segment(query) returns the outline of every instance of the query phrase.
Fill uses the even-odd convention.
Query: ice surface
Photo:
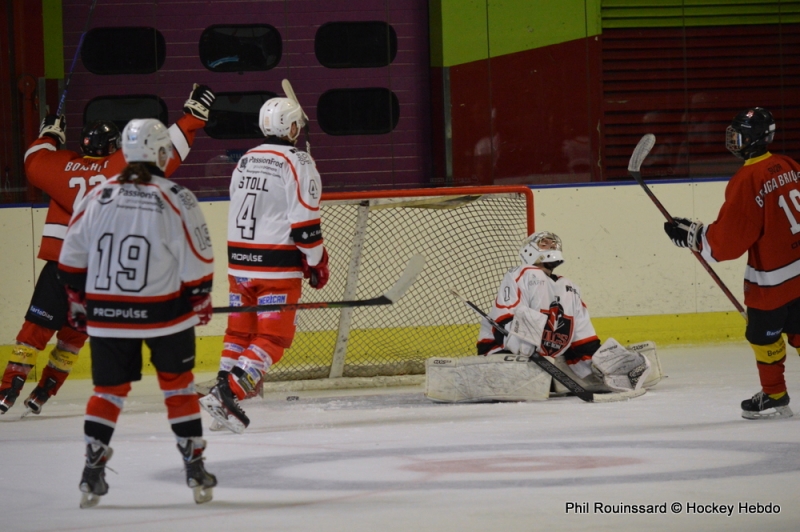
[[[197,506],[184,482],[181,459],[166,420],[162,397],[153,376],[134,384],[111,444],[115,451],[107,477],[111,489],[96,508],[80,510],[78,483],[83,465],[83,410],[92,385],[86,380],[69,380],[39,415],[20,420],[22,401],[0,419],[0,531],[98,530],[137,531],[322,531],[327,532],[592,530],[725,531],[735,530],[800,531],[800,403],[792,405],[799,415],[787,420],[749,421],[740,418],[739,403],[759,389],[754,358],[746,342],[723,345],[659,350],[667,378],[645,395],[624,403],[589,404],[571,396],[542,402],[453,405],[428,402],[419,388],[344,391],[286,392],[242,403],[252,423],[244,435],[208,431],[207,469],[220,479],[212,502]],[[667,515],[599,514],[594,505],[666,505]],[[787,382],[800,398],[800,359],[792,352],[787,363]],[[779,514],[741,514],[739,503],[780,505]],[[686,513],[690,503],[709,510],[733,504],[732,514]],[[567,503],[589,503],[589,513],[567,512]],[[677,515],[670,510],[675,501],[683,506]],[[198,375],[199,382],[213,375]]]

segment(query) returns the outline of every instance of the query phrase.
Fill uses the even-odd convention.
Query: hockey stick
[[[628,170],[630,174],[644,190],[669,223],[675,223],[673,218],[642,179],[640,170],[643,162],[655,144],[655,136],[652,134],[645,134],[638,143],[631,156],[628,167]],[[691,250],[693,254],[742,316],[747,321],[747,313],[740,303],[698,251]]]
[[[588,402],[600,403],[621,401],[640,396],[646,392],[645,388],[623,392],[601,393],[596,393],[588,391],[561,370],[535,351],[529,359],[562,384],[571,392],[582,400]],[[451,287],[450,292],[465,303],[470,308],[485,319],[489,324],[505,336],[512,334],[502,326],[492,319],[476,305],[455,289]]]
[[[305,119],[304,133],[306,141],[306,152],[310,154],[309,129],[309,119],[299,102],[291,84],[288,79],[282,79],[282,87],[287,97],[295,102],[300,108],[303,115],[304,121]]]
[[[341,308],[370,306],[389,305],[398,301],[415,281],[425,265],[425,258],[421,255],[414,255],[409,261],[405,269],[400,277],[389,290],[382,295],[374,298],[362,300],[349,300],[326,302],[313,302],[289,304],[273,304],[249,306],[214,307],[213,313],[269,312],[279,312],[283,311],[328,308]]]
[[[84,31],[81,35],[73,58],[71,66],[65,81],[65,85],[61,95],[57,111],[55,116],[60,118],[66,98],[67,91],[77,60],[78,56],[80,53],[84,39],[89,29],[90,23],[97,0],[92,0]]]

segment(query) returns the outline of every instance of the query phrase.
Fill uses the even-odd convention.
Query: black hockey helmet
[[[759,107],[755,107],[739,112],[726,131],[726,148],[734,155],[745,160],[762,155],[767,152],[767,147],[773,140],[776,127],[772,114],[766,109]]]
[[[101,120],[86,124],[82,129],[80,145],[83,154],[88,157],[104,157],[114,153],[120,148],[121,136],[118,128],[115,123],[110,121]]]

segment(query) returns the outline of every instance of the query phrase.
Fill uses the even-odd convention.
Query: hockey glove
[[[65,288],[67,293],[68,307],[67,319],[70,326],[79,332],[86,333],[87,320],[86,311],[86,300],[84,292],[80,292],[68,286]]]
[[[701,232],[704,225],[700,222],[692,222],[691,220],[683,218],[674,218],[674,223],[664,222],[664,230],[676,246],[684,248],[689,248],[695,251],[702,251],[702,245]]]
[[[195,84],[190,96],[186,101],[183,108],[184,112],[191,114],[202,121],[207,122],[209,118],[210,109],[216,98],[215,94],[208,86]]]
[[[61,144],[65,144],[66,140],[65,134],[66,120],[64,115],[57,117],[54,115],[47,115],[42,121],[40,128],[39,137],[40,138],[47,136],[55,140]]]
[[[204,295],[191,296],[189,299],[194,311],[200,320],[200,325],[205,325],[209,323],[212,317],[212,303],[210,294],[202,294]]]
[[[322,289],[327,283],[329,278],[328,257],[327,251],[324,247],[322,257],[317,265],[309,266],[307,262],[307,258],[305,254],[302,255],[302,266],[304,278],[309,279],[309,284],[316,289]]]

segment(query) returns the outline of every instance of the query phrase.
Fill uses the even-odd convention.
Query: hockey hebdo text
[[[685,502],[666,502],[658,504],[634,504],[595,502],[577,502],[571,501],[565,503],[565,514],[619,515],[624,514],[673,514],[696,515],[717,515],[729,517],[736,515],[764,515],[781,513],[781,506],[771,502],[766,503],[756,502],[739,502],[732,504]]]

